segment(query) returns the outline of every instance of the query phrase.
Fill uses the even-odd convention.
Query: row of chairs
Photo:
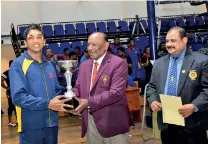
[[[137,27],[138,26],[134,27],[136,23],[139,27],[139,30],[148,32],[148,29],[147,18],[142,18],[138,21],[135,19],[128,19],[118,20],[120,19],[101,21],[90,21],[80,22],[74,23],[76,22],[62,23],[42,24],[41,25],[45,34],[45,38],[56,37],[70,36],[79,35],[83,35],[90,34],[97,31],[107,33],[124,32],[128,32],[132,33],[133,30],[137,31]],[[177,26],[183,27],[202,26],[208,26],[208,15],[204,14],[206,15],[191,15],[184,17],[173,17],[169,18],[167,17],[157,18],[157,22],[158,26],[161,25],[161,31],[166,31],[172,27]],[[18,25],[18,31],[20,38],[23,38],[24,30],[26,29],[27,25]]]
[[[126,21],[118,21],[118,27],[115,21],[110,21],[106,22],[101,22],[93,23],[95,22],[83,23],[75,23],[77,24],[71,23],[64,23],[46,24],[42,24],[42,28],[45,34],[45,38],[54,37],[70,36],[77,35],[81,35],[90,34],[97,31],[106,33],[107,32],[116,32],[120,31],[123,32],[127,32],[128,30],[128,25]],[[23,38],[24,32],[27,26],[28,25],[18,26],[19,34],[20,38]]]
[[[208,32],[192,32],[194,33],[189,33],[188,36],[188,42],[191,43],[198,43],[207,44],[208,42]],[[160,37],[160,41],[163,42],[167,41],[165,40],[166,36],[165,35],[161,35]]]
[[[80,41],[73,41],[75,42],[70,42],[54,43],[46,44],[45,49],[44,47],[43,53],[45,54],[46,49],[49,48],[51,49],[54,54],[62,54],[64,53],[64,49],[66,48],[71,52],[72,50],[73,52],[75,48],[78,47],[79,47],[82,52],[84,52],[84,51],[87,47],[87,41],[82,41],[84,42]]]
[[[183,27],[193,27],[208,26],[208,16],[206,15],[197,15],[199,16],[194,15],[190,15],[190,16],[182,18],[182,17],[167,18],[163,18],[159,19],[158,24],[160,21],[161,25],[161,31],[167,31],[172,27],[176,26]]]
[[[82,52],[86,49],[88,44],[87,41],[72,41],[74,42],[69,42],[55,43],[51,43],[46,45],[46,48],[50,48],[51,49],[53,53],[58,54],[63,54],[65,48],[69,49],[70,53],[72,50],[73,52],[76,47],[79,47]],[[149,45],[149,41],[148,37],[144,36],[142,36],[134,38],[135,42],[135,47],[140,49],[140,53],[143,53],[145,49],[145,47]],[[191,38],[193,37],[189,37],[188,45],[190,45],[192,46],[194,51],[198,51],[200,49],[206,47],[206,44],[201,42],[202,41],[196,41]],[[160,36],[160,42],[165,42],[165,36]],[[125,42],[124,42],[125,44],[127,43]]]
[[[51,43],[46,45],[45,49],[48,48],[50,48],[51,49],[53,53],[58,54],[62,54],[64,53],[64,49],[66,48],[71,52],[72,50],[73,52],[76,47],[79,47],[82,52],[85,52],[83,51],[87,48],[88,42],[86,41],[72,41],[74,42],[69,42],[55,43]],[[142,36],[135,38],[135,47],[140,49],[140,52],[143,53],[145,48],[145,47],[149,45],[149,41],[147,37],[145,36]]]

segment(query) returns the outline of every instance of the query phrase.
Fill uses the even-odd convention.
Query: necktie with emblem
[[[92,77],[92,81],[91,88],[94,84],[95,80],[98,70],[97,69],[99,64],[97,63],[99,62],[95,62],[94,65]]]
[[[168,84],[167,95],[169,95],[176,96],[177,94],[177,58],[175,57],[173,57],[173,60],[171,66],[169,75],[168,80]]]

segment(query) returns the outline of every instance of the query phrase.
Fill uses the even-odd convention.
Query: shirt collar
[[[185,55],[186,49],[186,48],[179,54],[181,55],[177,56],[177,59],[183,59]],[[171,55],[170,57],[171,59],[176,58],[176,57]]]
[[[27,59],[31,60],[35,60],[29,55],[27,50],[24,51],[24,55]],[[45,56],[43,54],[42,56],[42,62],[46,62],[47,60]]]
[[[93,60],[93,63],[97,62],[99,65],[101,64],[107,52],[97,60]]]

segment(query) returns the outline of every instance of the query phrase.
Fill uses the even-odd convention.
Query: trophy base
[[[72,105],[74,107],[72,108],[64,107],[64,109],[69,110],[74,110],[78,107],[79,103],[75,98],[72,98],[72,99],[64,103],[65,104]],[[65,99],[67,98],[63,98],[61,99]]]

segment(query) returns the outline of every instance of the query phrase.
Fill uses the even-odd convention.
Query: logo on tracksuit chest
[[[54,76],[50,71],[49,76],[49,78],[52,79],[54,78]]]

